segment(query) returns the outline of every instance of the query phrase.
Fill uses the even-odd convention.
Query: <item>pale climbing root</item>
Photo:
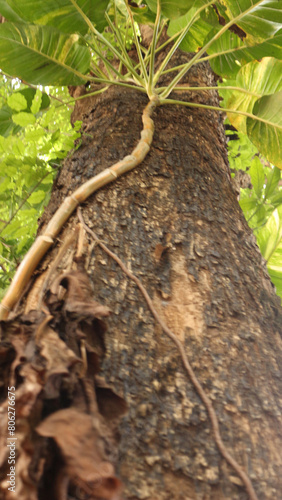
[[[85,229],[92,237],[111,258],[114,259],[128,277],[135,282],[145,299],[151,312],[156,320],[170,339],[174,342],[179,352],[185,369],[193,385],[207,410],[210,420],[215,442],[220,453],[236,472],[241,479],[249,496],[249,500],[258,500],[257,496],[250,479],[238,462],[234,459],[225,446],[223,442],[220,434],[218,418],[217,417],[211,401],[199,381],[188,359],[183,345],[177,337],[168,327],[157,312],[149,295],[139,279],[131,272],[127,268],[117,255],[110,250],[108,248],[84,222],[80,208],[77,212],[80,221],[83,225]]]
[[[9,314],[19,299],[31,276],[39,263],[53,243],[55,238],[62,228],[65,223],[78,205],[83,202],[92,194],[100,188],[106,185],[125,173],[133,169],[143,161],[150,149],[153,137],[154,129],[154,124],[151,116],[154,109],[158,104],[158,97],[154,96],[149,102],[145,108],[142,115],[143,129],[141,132],[141,137],[136,147],[130,155],[126,156],[121,160],[92,178],[79,187],[77,190],[65,199],[52,218],[46,228],[44,233],[38,237],[25,256],[19,267],[7,292],[0,305],[0,320],[4,320],[8,318]]]

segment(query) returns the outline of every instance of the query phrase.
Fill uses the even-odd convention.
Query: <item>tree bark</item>
[[[152,147],[142,166],[94,194],[82,207],[83,220],[143,283],[161,317],[185,346],[186,353],[198,379],[212,402],[225,446],[249,476],[259,499],[278,499],[281,491],[282,442],[281,355],[282,310],[253,235],[242,215],[230,177],[222,117],[216,112],[178,106],[158,107],[154,113],[155,133]],[[215,443],[210,420],[205,407],[183,367],[178,350],[154,319],[141,292],[108,254],[85,234],[82,261],[92,285],[95,300],[111,309],[106,332],[101,319],[108,312],[95,313],[95,348],[93,342],[93,323],[78,319],[79,310],[63,311],[52,298],[57,289],[54,283],[61,272],[69,271],[62,286],[70,291],[71,274],[76,275],[72,244],[67,246],[52,273],[42,312],[50,311],[49,325],[77,358],[82,355],[78,348],[77,331],[87,342],[88,375],[84,377],[70,369],[65,386],[62,381],[67,374],[60,373],[57,393],[51,398],[44,384],[32,403],[33,411],[26,418],[29,427],[18,451],[21,472],[24,459],[29,456],[29,478],[19,479],[24,493],[28,481],[35,498],[70,498],[118,498],[110,495],[110,487],[97,493],[78,488],[71,474],[58,440],[40,423],[60,410],[79,408],[86,415],[92,415],[86,388],[90,381],[89,368],[96,354],[100,359],[100,373],[109,387],[96,383],[93,406],[97,402],[107,432],[103,430],[103,460],[114,465],[116,475],[123,483],[123,500],[149,499],[154,500],[247,500],[248,495],[241,480],[222,456]],[[81,101],[79,112],[83,119],[83,137],[81,146],[66,162],[56,181],[50,203],[41,221],[41,231],[64,198],[83,182],[131,152],[138,140],[142,127],[141,116],[148,99],[143,94],[117,88],[111,88],[99,97]],[[24,385],[26,364],[45,366],[34,351],[18,362],[19,321],[29,325],[31,313],[4,325],[8,352],[14,363],[2,370],[8,382],[12,370],[19,388]],[[47,256],[36,275],[37,279],[52,263],[78,221],[75,214],[60,235],[58,244]],[[214,85],[214,78],[207,64],[200,64],[189,75],[189,85]],[[198,94],[185,94],[185,98],[207,104],[219,105],[215,91]],[[74,328],[65,330],[66,316],[72,314]],[[35,466],[35,454],[43,461],[42,470]],[[117,479],[113,484],[113,495],[120,491]],[[44,321],[37,311],[36,328]],[[120,418],[117,433],[113,416]],[[57,486],[51,487],[49,479],[55,477]],[[71,480],[62,495],[62,483]],[[3,498],[12,498],[3,486]],[[66,441],[73,431],[66,428]],[[34,338],[26,334],[23,343]],[[24,414],[18,428],[24,433],[21,422],[25,420]],[[125,415],[123,399],[128,407]],[[20,492],[19,500],[27,498]]]

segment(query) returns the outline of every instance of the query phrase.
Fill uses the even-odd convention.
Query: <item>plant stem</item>
[[[160,0],[157,0],[157,13],[154,26],[153,37],[150,46],[151,53],[150,51],[149,66],[148,91],[148,95],[150,99],[153,94],[154,90],[154,72],[155,54],[156,44],[159,27],[160,22],[161,12]]]
[[[199,9],[197,11],[191,19],[185,28],[182,29],[179,35],[179,36],[167,55],[166,56],[157,72],[156,72],[154,80],[154,81],[155,86],[160,77],[163,73],[164,68],[165,68],[175,52],[183,40],[189,30],[196,20],[198,19],[201,12],[203,10],[214,2],[214,0],[211,0],[211,1],[203,6]]]
[[[234,86],[210,86],[204,87],[206,86],[200,87],[180,86],[174,88],[174,91],[198,91],[215,90],[219,91],[220,90],[232,90],[244,93],[258,98],[262,97],[262,94],[259,94],[255,93],[243,88]],[[167,87],[159,87],[156,89],[158,92],[162,92]]]
[[[108,74],[109,80],[113,81],[113,76],[111,72],[115,73],[118,77],[122,79],[123,77],[113,65],[105,58],[97,45],[97,44],[95,40],[93,40],[94,43],[91,42],[83,37],[82,38],[85,42],[98,56],[103,62],[105,66],[105,68]]]
[[[244,116],[261,122],[267,125],[273,126],[274,124],[273,123],[266,120],[250,113],[237,110],[227,109],[229,108],[223,108],[215,106],[205,105],[204,104],[188,102],[179,100],[169,99],[163,99],[161,96],[159,102],[160,105],[169,104],[174,104],[183,105],[189,107],[193,107],[213,110],[215,111],[219,111],[223,113],[232,113]],[[281,131],[282,129],[282,125],[275,124],[275,127],[280,129]]]
[[[119,31],[114,25],[109,17],[107,13],[106,12],[105,16],[109,25],[113,31],[116,37],[118,43],[124,56],[127,61],[127,63],[126,67],[129,73],[133,75],[140,83],[140,77],[135,70],[131,60],[125,48],[121,37]]]
[[[202,48],[182,69],[176,77],[172,81],[168,86],[166,90],[161,95],[162,98],[166,98],[172,91],[177,84],[191,67],[199,60],[201,56],[208,48],[213,43],[233,25],[238,21],[244,16],[245,16],[264,0],[260,0],[255,4],[253,4],[247,9],[242,12],[237,16],[231,20],[216,33]]]
[[[110,84],[111,85],[115,85],[140,91],[144,93],[146,93],[146,89],[143,88],[135,85],[131,85],[123,82],[120,82],[116,80],[110,81],[112,80],[101,80],[100,84],[101,83],[109,84],[108,85],[96,91],[90,92],[76,98],[71,99],[66,102],[64,102],[60,105],[67,105],[76,102],[76,101],[88,98],[102,93],[108,89]]]
[[[148,81],[148,76],[142,53],[140,46],[140,45],[136,31],[135,25],[132,13],[127,0],[125,0],[126,6],[130,20],[133,32],[135,45],[136,47],[138,57],[142,73],[143,73],[143,78],[146,85],[147,87]]]

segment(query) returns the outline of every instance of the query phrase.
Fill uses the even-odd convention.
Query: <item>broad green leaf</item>
[[[14,6],[12,1],[6,0],[0,0],[0,13],[5,19],[5,20],[17,23],[19,22],[23,22],[25,21],[17,11],[18,9]]]
[[[226,31],[217,38],[217,33],[225,28],[218,25],[208,35],[205,41],[205,45],[215,36],[215,40],[207,49],[213,70],[218,74],[225,77],[234,77],[241,65],[245,64],[254,58],[259,59],[270,56],[282,60],[282,0],[236,0],[222,0],[222,4],[226,10],[219,10],[225,19],[225,24],[234,18],[237,29],[237,34],[230,31]]]
[[[28,125],[34,124],[36,120],[35,116],[33,114],[25,112],[19,112],[18,114],[14,114],[12,117],[14,123],[21,126],[22,127],[24,127]]]
[[[240,200],[239,203],[241,207],[244,212],[252,209],[256,208],[257,204],[257,200],[255,199],[242,199],[244,200]]]
[[[282,60],[282,27],[275,35],[268,38],[265,38],[263,42],[258,44],[254,44],[253,46],[247,46],[247,50],[253,58],[258,59],[258,60],[265,56],[269,56]]]
[[[90,56],[88,48],[79,44],[79,35],[66,35],[51,27],[8,23],[0,24],[0,67],[4,72],[25,80],[30,83],[46,85],[75,85],[80,84],[84,81],[83,74],[88,71],[90,60]]]
[[[272,268],[272,266],[268,265],[268,270],[271,280],[275,286],[277,295],[281,297],[282,299],[282,269],[280,265],[277,270],[275,266],[275,268]],[[282,255],[280,258],[281,258],[282,261]]]
[[[274,57],[277,59],[282,59],[282,29],[273,37],[271,37],[262,43],[255,43],[251,46],[244,38],[244,42],[234,33],[227,31],[210,45],[210,47],[206,50],[210,57],[210,63],[213,71],[219,75],[227,78],[231,78],[235,77],[241,67],[254,59],[261,59],[268,56]],[[210,32],[204,43],[208,42],[216,32],[216,30]]]
[[[265,176],[262,164],[258,157],[256,156],[253,160],[251,164],[251,166],[248,172],[251,178],[251,181],[256,194],[258,198],[260,198],[265,181]]]
[[[255,59],[259,60],[265,57],[274,57],[277,59],[282,59],[282,29],[274,35],[276,36],[266,38],[263,42],[252,40],[252,46],[245,37],[243,41],[234,33],[227,31],[212,43],[207,50],[210,58],[210,63],[215,73],[227,78],[234,78],[243,65]],[[217,32],[218,28],[210,32],[206,38],[205,43],[209,41]]]
[[[226,8],[226,14],[230,20],[237,18],[235,23],[248,35],[250,35],[249,39],[261,40],[262,41],[267,38],[274,36],[276,32],[280,30],[282,25],[282,0],[221,0],[221,2]]]
[[[242,40],[236,34],[229,31],[227,31],[221,36],[207,49],[207,53],[214,57],[209,61],[214,72],[221,76],[230,78],[234,77],[239,70],[241,66],[251,61],[253,58],[247,51],[242,49],[246,46]],[[210,32],[205,42],[208,42],[219,29]]]
[[[259,62],[254,61],[243,66],[238,73],[236,81],[236,87],[240,88],[246,92],[234,91],[227,103],[227,108],[252,113],[253,107],[257,99],[265,95],[269,95],[282,90],[282,61],[279,61],[273,58],[266,57]],[[236,129],[246,133],[246,117],[230,113],[228,116],[231,123]]]
[[[8,224],[2,232],[1,235],[4,239],[6,237],[10,238],[13,237],[14,233],[18,230],[20,226],[20,222],[18,219],[14,219]]]
[[[96,27],[101,32],[106,25],[104,14],[110,0],[74,0],[76,1],[67,0],[0,0],[0,13],[9,21],[16,22],[21,20],[28,23],[52,26],[65,33],[78,33],[85,35],[89,28],[88,24],[80,12],[80,9]]]
[[[41,107],[42,95],[41,91],[38,88],[33,99],[31,106],[31,112],[35,115],[38,113]]]
[[[138,23],[139,24],[154,24],[156,16],[155,15],[148,7],[147,5],[143,4],[141,4],[138,8],[131,5],[130,4],[130,9],[134,17],[134,21]],[[125,6],[125,15],[126,19],[128,15],[126,7]],[[124,12],[121,8],[121,12]],[[117,2],[120,3],[122,2]]]
[[[27,102],[24,96],[20,93],[14,93],[7,97],[7,102],[10,108],[11,108],[16,111],[21,111],[26,109],[27,107]]]
[[[170,19],[175,19],[183,15],[192,7],[196,0],[160,0],[161,6],[161,11],[164,16]],[[148,6],[153,12],[157,12],[157,0],[145,0]]]
[[[46,131],[42,128],[38,128],[36,129],[27,131],[25,135],[26,140],[31,141],[37,142],[38,140],[46,135]]]
[[[279,182],[281,177],[281,170],[276,167],[274,167],[269,173],[267,176],[267,182],[265,192],[265,197],[266,199],[271,196],[274,191],[278,185]],[[282,197],[282,192],[281,195]]]
[[[45,198],[46,194],[44,191],[40,190],[36,190],[36,191],[32,193],[30,197],[28,199],[29,204],[34,205],[35,205],[41,202]]]
[[[257,210],[255,215],[254,220],[251,220],[249,225],[252,227],[259,226],[266,223],[267,221],[267,213],[266,209],[264,205],[261,205]]]
[[[31,107],[34,97],[36,93],[40,93],[41,97],[41,101],[40,110],[47,108],[50,104],[50,99],[46,93],[42,93],[39,89],[26,88],[15,92],[10,96],[8,96],[7,100],[10,105],[15,107],[12,109],[8,106],[3,106],[0,110],[0,136],[8,137],[10,134],[14,134],[20,131],[21,126],[13,120],[12,116],[15,116],[13,109],[24,109],[27,111],[31,111]],[[0,145],[1,149],[2,149],[1,143]]]
[[[180,49],[189,52],[197,51],[202,45],[208,34],[212,30],[212,25],[204,19],[200,18],[194,22],[186,35],[180,45]],[[193,6],[186,14],[182,16],[172,20],[169,24],[168,30],[167,32],[169,36],[171,36],[178,32],[187,26],[187,25],[197,13],[198,9]]]
[[[261,229],[257,235],[257,240],[261,253],[268,262],[270,260],[279,246],[281,242],[282,238],[282,205],[276,209],[269,218],[265,226]]]
[[[41,103],[40,107],[38,111],[44,110],[45,109],[49,107],[50,103],[50,99],[48,95],[44,92],[42,92],[38,89],[29,88],[25,88],[18,91],[14,92],[14,94],[19,94],[23,95],[27,102],[27,110],[32,112],[34,111],[31,111],[32,104],[35,97],[37,95],[41,94]]]
[[[26,236],[27,230],[26,224],[25,226],[21,227],[20,227],[16,230],[13,232],[13,238],[18,238],[16,239]]]
[[[0,193],[5,192],[9,188],[10,180],[9,178],[1,179],[0,177]]]
[[[0,135],[6,137],[8,137],[10,134],[15,133],[20,130],[20,127],[16,125],[13,121],[12,117],[13,113],[10,107],[6,106],[4,106],[0,111]]]
[[[282,191],[277,192],[272,194],[271,197],[271,204],[277,208],[281,203],[282,205]]]
[[[274,165],[282,169],[282,91],[263,97],[256,102],[253,110],[253,114],[260,118],[261,121],[251,118],[247,118],[247,132],[250,139],[258,148],[261,153]]]
[[[52,134],[51,138],[51,142],[54,143],[60,138],[60,130],[58,129]]]

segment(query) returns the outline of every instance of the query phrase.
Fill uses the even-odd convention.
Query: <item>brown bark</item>
[[[159,313],[185,346],[187,355],[217,414],[223,442],[251,479],[259,499],[278,499],[282,488],[281,479],[281,358],[282,311],[253,236],[242,215],[230,179],[222,120],[216,112],[172,106],[155,110],[155,134],[152,148],[141,167],[93,195],[81,209],[85,222],[127,265],[141,280],[148,291]],[[45,299],[53,318],[49,324],[78,358],[80,354],[77,345],[77,330],[93,346],[93,326],[95,322],[95,355],[88,350],[88,368],[97,354],[102,360],[100,373],[114,392],[99,387],[95,370],[95,396],[91,403],[84,385],[79,395],[78,375],[70,368],[71,376],[50,403],[41,392],[29,421],[29,440],[33,445],[29,469],[38,499],[51,498],[55,500],[63,498],[58,487],[48,490],[50,479],[59,471],[58,484],[80,472],[65,466],[66,458],[56,451],[59,439],[44,421],[46,416],[56,419],[56,411],[77,408],[87,414],[96,415],[96,403],[102,416],[94,437],[88,420],[82,421],[93,443],[103,436],[103,450],[93,455],[88,449],[87,459],[115,465],[115,475],[109,465],[103,477],[105,489],[113,480],[113,492],[119,492],[119,477],[124,486],[123,500],[149,499],[154,500],[243,500],[249,497],[233,469],[224,460],[216,447],[206,409],[184,371],[178,351],[156,323],[141,293],[108,255],[85,236],[83,252],[88,256],[84,264],[93,287],[95,300],[111,309],[112,313],[106,320],[108,329],[101,341],[101,317],[108,312],[96,304],[93,323],[76,317],[93,311],[88,285],[79,281],[79,295],[68,297],[63,314],[53,296],[59,288],[53,284]],[[41,228],[45,225],[63,198],[86,180],[131,152],[140,135],[142,111],[147,102],[146,96],[135,92],[113,88],[97,98],[84,103],[83,144],[66,163],[56,182],[51,201],[41,222]],[[189,77],[189,84],[202,86],[215,83],[207,65],[198,65]],[[60,242],[43,262],[41,272],[54,260],[58,250],[78,222],[74,215],[60,236]],[[77,489],[77,483],[70,483],[67,498],[109,498],[103,490],[96,493]],[[73,261],[71,244],[64,253],[52,278]],[[192,94],[195,101],[219,105],[216,93]],[[73,314],[73,329],[64,330],[67,314]],[[121,417],[119,425],[119,442],[111,416]],[[35,467],[35,452],[43,460],[42,471]],[[73,269],[63,285],[70,291]],[[17,381],[20,385],[26,374],[20,366]],[[30,437],[36,426],[41,437]],[[121,398],[127,402],[128,411],[123,417],[124,405]],[[78,296],[84,300],[77,310]],[[87,447],[87,438],[78,452]],[[71,414],[75,423],[81,417]],[[66,439],[73,431],[66,429]],[[36,354],[29,354],[33,363]]]

